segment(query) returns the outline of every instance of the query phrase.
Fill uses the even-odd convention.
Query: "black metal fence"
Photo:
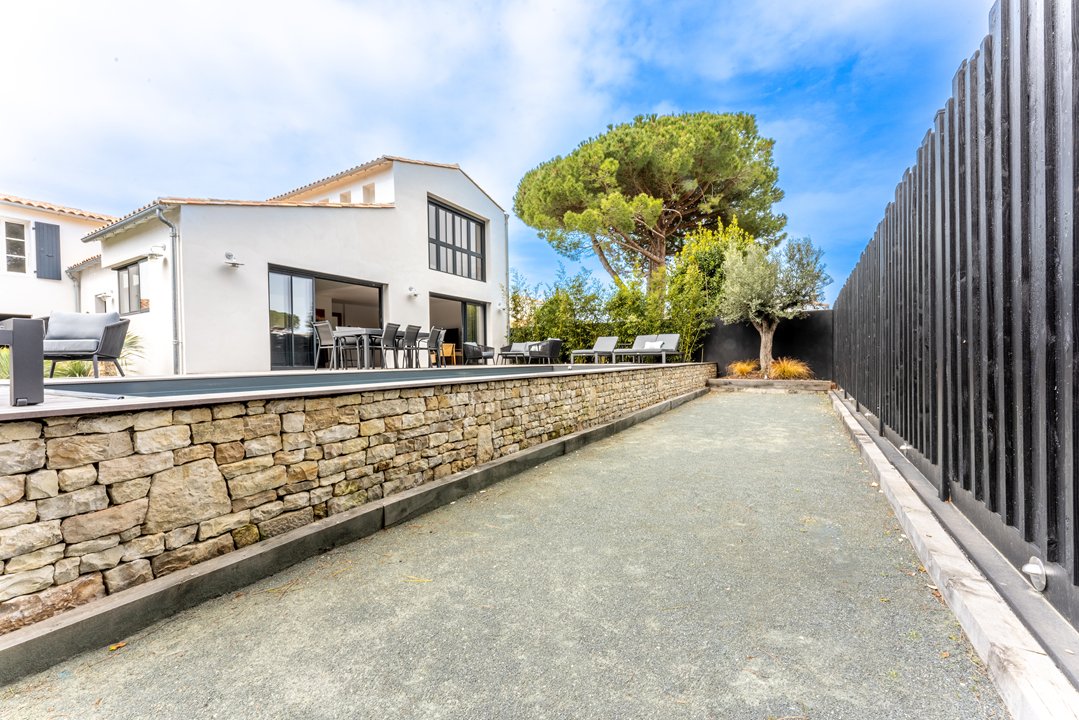
[[[1076,477],[1078,386],[1075,375],[1077,261],[1075,223],[1079,202],[1074,153],[1079,141],[1079,11],[1072,0],[999,0],[990,15],[990,32],[972,58],[961,65],[953,81],[953,93],[918,150],[916,164],[906,172],[883,219],[835,304],[835,380],[912,458],[939,489],[1016,565],[1034,554],[1049,564],[1048,599],[1074,624],[1079,624],[1079,489]]]

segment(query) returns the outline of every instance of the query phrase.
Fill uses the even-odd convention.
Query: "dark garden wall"
[[[801,319],[783,321],[779,324],[774,338],[773,357],[789,357],[801,360],[808,363],[817,379],[831,379],[833,354],[833,315],[831,310],[818,310]],[[759,356],[760,336],[748,322],[729,325],[716,318],[714,326],[706,338],[704,346],[704,361],[718,363],[720,376],[725,374],[725,368],[729,363],[739,360],[754,359]]]

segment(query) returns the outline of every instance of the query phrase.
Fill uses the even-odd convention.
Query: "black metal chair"
[[[400,368],[400,359],[398,353],[399,348],[398,344],[397,335],[400,325],[391,323],[386,323],[381,334],[378,339],[379,343],[378,347],[381,352],[381,363],[383,368],[387,368],[388,353],[392,352],[394,359],[394,368]]]
[[[419,366],[419,351],[418,338],[421,327],[414,325],[406,325],[403,336],[399,342],[399,348],[404,356],[405,366],[411,368]]]
[[[422,348],[424,350],[428,360],[428,367],[442,367],[444,364],[444,357],[442,351],[442,344],[445,338],[446,330],[438,327],[432,327]]]

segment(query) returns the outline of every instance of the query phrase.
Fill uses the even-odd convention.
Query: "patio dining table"
[[[335,342],[338,346],[335,351],[339,350],[342,342],[351,339],[357,339],[362,343],[361,368],[372,368],[371,354],[372,341],[381,338],[384,329],[380,327],[364,327],[338,326],[333,332]],[[429,332],[420,332],[417,339],[421,340],[428,338]],[[397,338],[401,339],[404,335],[404,327],[397,331]]]

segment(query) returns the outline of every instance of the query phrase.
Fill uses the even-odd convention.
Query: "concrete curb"
[[[831,389],[832,383],[826,380],[780,380],[717,378],[706,381],[708,385],[713,390],[724,392],[789,393],[826,393]]]
[[[574,451],[708,393],[704,387],[598,426],[572,433],[437,481],[325,518],[285,534],[249,546],[121,592],[94,601],[0,637],[0,684],[7,684],[23,676],[43,670],[78,653],[108,645],[173,614],[262,579],[310,557],[367,536],[489,486],[551,458]]]
[[[832,404],[892,506],[901,525],[930,576],[966,633],[1013,717],[1017,719],[1060,720],[1079,719],[1079,694],[996,590],[967,557],[956,543],[835,393],[831,393]]]

